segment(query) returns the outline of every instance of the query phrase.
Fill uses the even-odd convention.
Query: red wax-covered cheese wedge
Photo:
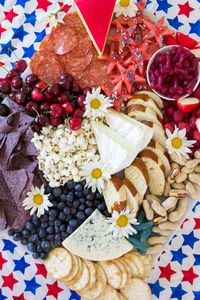
[[[103,0],[99,1],[93,0],[75,0],[74,3],[77,11],[90,37],[97,51],[100,56],[103,54],[105,46],[108,33],[111,23],[114,11],[116,0]]]
[[[193,49],[197,44],[198,46],[198,42],[194,39],[180,32],[177,32],[176,37],[177,40],[179,44],[190,49]]]
[[[164,38],[166,45],[178,45],[178,43],[175,37],[173,36],[168,35],[170,36],[165,36]]]
[[[180,111],[185,112],[189,112],[193,110],[199,106],[200,100],[198,98],[192,97],[188,97],[190,98],[178,99],[177,101],[177,105]]]

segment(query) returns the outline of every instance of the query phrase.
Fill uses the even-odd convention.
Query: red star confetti
[[[189,18],[190,14],[194,9],[195,8],[190,7],[188,0],[185,4],[178,4],[179,8],[178,16],[179,15],[184,15]]]
[[[152,25],[152,22],[147,21],[149,20],[144,19],[144,23],[147,27],[149,29],[149,33],[148,33],[142,38],[145,40],[153,38],[155,38],[156,41],[161,48],[163,45],[163,37],[169,35],[173,35],[174,33],[173,31],[169,30],[167,26],[164,26],[164,17],[162,17],[157,23]]]
[[[170,263],[164,267],[159,267],[161,271],[160,278],[165,278],[169,281],[171,281],[171,276],[172,276],[176,273],[171,267]]]
[[[115,45],[112,43],[110,46],[109,54],[106,54],[101,57],[102,60],[104,60],[108,61],[107,72],[107,74],[110,74],[114,69],[117,65],[118,64],[118,60],[119,54],[117,49]]]
[[[0,254],[0,269],[1,271],[3,266],[7,261],[7,260],[3,258],[2,253],[1,251]]]
[[[17,296],[13,296],[13,300],[27,300],[24,298],[24,294],[22,293],[21,295]]]
[[[47,11],[48,7],[53,4],[49,1],[47,0],[38,0],[38,4],[36,8],[39,9],[44,9],[42,10]]]
[[[194,218],[195,224],[194,229],[200,229],[200,218]]]
[[[193,284],[193,280],[194,282],[195,278],[199,277],[198,275],[194,273],[193,268],[192,266],[190,269],[186,270],[182,270],[183,276],[182,282],[185,281],[189,282],[192,286]]]
[[[17,280],[13,277],[13,273],[9,274],[11,275],[6,276],[2,276],[3,282],[2,288],[3,287],[7,287],[11,289],[9,290],[13,290],[14,285],[19,282],[17,281],[19,280]]]
[[[48,292],[47,291],[47,296],[54,296],[56,300],[57,298],[58,300],[58,294],[62,291],[64,290],[58,286],[58,282],[56,281],[52,284],[47,284]]]
[[[36,264],[37,269],[36,274],[37,275],[42,275],[45,279],[47,276],[47,272],[46,268],[44,264]]]
[[[19,15],[15,13],[13,9],[13,8],[8,12],[4,12],[5,16],[6,16],[6,20],[10,21],[12,23],[14,18]]]

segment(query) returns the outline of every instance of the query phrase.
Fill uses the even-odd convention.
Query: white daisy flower
[[[48,31],[52,29],[52,28],[57,26],[57,23],[64,23],[62,19],[63,19],[63,14],[58,14],[61,8],[57,8],[59,7],[56,5],[52,5],[50,10],[46,11],[42,10],[40,10],[36,16],[36,18],[40,26],[48,26]]]
[[[116,17],[117,17],[123,14],[126,17],[130,17],[130,18],[135,16],[137,11],[138,11],[138,8],[136,4],[136,0],[117,0],[115,8]]]
[[[112,100],[100,93],[101,91],[100,87],[96,88],[98,89],[93,88],[92,91],[92,93],[88,92],[87,93],[86,99],[85,102],[85,110],[84,117],[87,117],[93,119],[93,120],[97,118],[103,118],[108,110],[106,109],[113,106]]]
[[[86,186],[92,188],[92,192],[95,192],[97,188],[100,194],[104,188],[106,180],[107,182],[111,177],[109,171],[107,170],[106,169],[104,165],[101,161],[97,161],[95,162],[85,163],[82,167],[80,174],[82,176],[82,180],[86,180]]]
[[[179,129],[176,125],[173,133],[168,129],[166,129],[166,133],[168,138],[166,142],[166,146],[170,155],[174,153],[175,153],[180,156],[182,155],[186,157],[187,153],[191,153],[190,147],[193,147],[193,143],[194,144],[197,142],[194,140],[187,140],[186,133],[186,129],[179,130]]]
[[[43,184],[40,188],[32,186],[30,191],[27,193],[27,197],[26,198],[23,202],[22,207],[23,205],[25,210],[30,210],[31,208],[30,215],[33,215],[37,210],[37,216],[39,217],[45,213],[45,210],[48,210],[48,208],[54,205],[48,200],[49,194],[44,194],[45,191],[44,186]]]
[[[120,212],[114,211],[113,210],[112,217],[107,219],[107,222],[111,224],[109,229],[112,233],[114,238],[117,239],[124,237],[128,238],[129,236],[130,235],[137,234],[137,230],[130,225],[138,225],[137,219],[135,218],[135,214],[131,214],[130,210],[127,206],[127,208]]]

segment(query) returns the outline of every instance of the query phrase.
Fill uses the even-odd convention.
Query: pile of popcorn
[[[67,124],[63,124],[59,125],[56,129],[52,126],[44,127],[40,133],[40,134],[35,133],[32,141],[37,149],[39,153],[37,158],[39,162],[39,169],[43,171],[44,176],[49,183],[50,187],[57,187],[61,185],[64,185],[67,181],[72,179],[77,182],[81,180],[80,172],[82,165],[86,162],[91,162],[95,161],[99,159],[99,155],[97,153],[97,147],[94,135],[88,120],[84,119],[82,126],[82,128],[77,131],[72,131]]]

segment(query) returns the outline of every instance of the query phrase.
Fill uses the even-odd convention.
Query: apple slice
[[[193,110],[199,106],[200,100],[198,98],[192,97],[188,97],[190,98],[178,99],[177,101],[177,105],[180,111],[185,112],[189,112]]]

